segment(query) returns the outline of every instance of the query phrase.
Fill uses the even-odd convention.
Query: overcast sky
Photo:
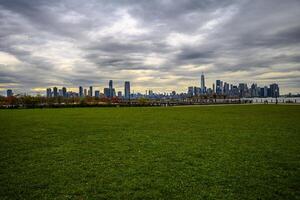
[[[109,0],[64,0],[60,1],[40,0],[0,0],[0,90],[11,88],[18,92],[44,92],[46,87],[65,86],[76,91],[79,85],[86,87],[92,85],[101,90],[108,85],[108,80],[113,79],[118,90],[123,90],[124,80],[130,80],[133,90],[143,92],[149,88],[157,92],[169,92],[173,90],[180,92],[186,91],[188,86],[199,86],[201,73],[205,73],[207,88],[217,79],[236,84],[244,81],[249,84],[255,82],[262,86],[277,82],[280,87],[282,93],[293,92],[300,92],[300,0],[294,0],[189,0],[172,1],[168,0],[113,1]]]

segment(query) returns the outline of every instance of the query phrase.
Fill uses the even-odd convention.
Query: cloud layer
[[[245,82],[250,83],[255,82],[262,85],[278,82],[283,92],[300,92],[300,1],[296,0],[281,1],[277,0],[242,0],[236,1],[226,0],[222,1],[210,0],[171,1],[169,0],[145,1],[67,0],[57,1],[35,0],[0,0],[0,89],[12,88],[18,91],[34,92],[43,91],[45,87],[60,86],[65,86],[70,88],[93,85],[102,90],[108,83],[109,78],[115,80],[117,89],[122,90],[124,80],[130,80],[135,91],[143,92],[148,89],[160,92],[175,90],[179,92],[184,91],[191,85],[199,85],[201,72],[206,73],[208,88],[217,78],[232,83]]]

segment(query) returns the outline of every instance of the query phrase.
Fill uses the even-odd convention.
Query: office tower
[[[98,98],[100,97],[100,92],[101,91],[97,90],[95,92],[95,97]]]
[[[211,88],[207,88],[206,93],[206,94],[211,95],[213,93]]]
[[[13,96],[13,93],[11,89],[8,89],[7,92],[7,97],[9,97]]]
[[[201,88],[198,87],[194,87],[194,94],[195,96],[199,96],[199,95],[204,93],[202,91]]]
[[[194,87],[190,86],[189,88],[188,86],[188,96],[190,97],[194,95]]]
[[[223,85],[223,81],[220,81],[220,89],[222,95],[224,91]]]
[[[84,96],[87,96],[87,89],[84,89]]]
[[[205,94],[206,93],[205,82],[205,78],[203,73],[202,72],[201,79],[201,94]]]
[[[212,86],[213,90],[212,88],[213,91],[211,92],[215,93],[216,92],[215,90],[215,86],[214,82]]]
[[[221,82],[220,80],[216,80],[216,94],[220,95],[222,93]]]
[[[257,97],[261,97],[261,88],[259,87],[257,87]]]
[[[109,80],[109,96],[110,98],[113,97],[113,81],[111,80]]]
[[[230,96],[233,96],[233,84],[230,84],[229,93]]]
[[[224,81],[223,92],[225,95],[229,95],[229,84],[225,82]]]
[[[104,96],[107,98],[109,98],[110,92],[109,88],[104,88]]]
[[[62,89],[59,89],[58,95],[61,96],[63,96],[63,92]]]
[[[260,97],[264,97],[264,87],[261,87],[260,90]]]
[[[252,97],[257,97],[258,95],[257,86],[258,85],[253,83],[251,86],[250,91],[251,98]]]
[[[112,97],[115,97],[116,95],[116,93],[115,88],[112,88]]]
[[[89,91],[89,96],[92,97],[93,95],[93,88],[94,87],[90,86]]]
[[[67,97],[67,91],[65,87],[63,87],[62,90],[62,95],[63,97]]]
[[[269,87],[267,90],[267,97],[271,97],[271,89]]]
[[[263,92],[263,97],[268,97],[268,87],[266,86],[262,89],[264,89]]]
[[[118,96],[117,94],[118,98],[122,98],[122,92],[120,91],[118,91]]]
[[[125,99],[130,99],[130,82],[129,81],[125,81],[124,90]]]
[[[58,92],[57,87],[54,87],[53,90],[53,95],[54,97],[58,97]]]
[[[231,94],[234,96],[239,96],[239,90],[237,86],[233,85],[232,88]]]
[[[278,84],[274,83],[275,84],[271,84],[270,87],[270,97],[279,97],[279,89]]]
[[[79,97],[82,97],[83,95],[83,90],[82,86],[79,86]]]
[[[245,97],[248,91],[248,88],[246,83],[239,83],[238,89],[239,87],[239,93],[240,97]]]
[[[51,88],[47,88],[46,90],[46,94],[47,98],[51,98],[52,97],[52,93]]]

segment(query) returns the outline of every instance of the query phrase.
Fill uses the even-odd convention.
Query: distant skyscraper
[[[84,96],[87,96],[87,89],[84,89]]]
[[[99,98],[100,96],[100,92],[101,91],[97,90],[95,92],[95,97]]]
[[[93,95],[93,87],[91,85],[89,91],[89,96],[92,97]]]
[[[261,88],[259,87],[257,87],[257,97],[260,97],[261,95]]]
[[[113,96],[113,81],[111,80],[109,80],[109,97],[112,98]]]
[[[53,95],[54,97],[58,97],[58,92],[57,87],[54,87],[53,90]]]
[[[263,89],[263,97],[268,97],[268,87],[266,85]]]
[[[231,92],[233,96],[239,96],[239,90],[237,86],[233,85],[232,87],[232,91]]]
[[[220,84],[221,94],[223,94],[223,81],[220,81]]]
[[[109,98],[110,94],[110,92],[109,88],[104,88],[104,96],[107,98]]]
[[[222,93],[221,82],[220,80],[216,80],[216,92],[217,94],[221,94]]]
[[[270,97],[279,97],[279,89],[278,84],[274,83],[275,84],[271,84],[270,87]]]
[[[118,91],[118,96],[117,94],[118,98],[122,98],[122,92],[120,91]]]
[[[254,84],[254,82],[251,86],[250,93],[252,98],[253,97],[257,97],[258,95],[258,93],[257,84]]]
[[[215,84],[213,83],[212,87],[214,88],[212,89],[214,94],[216,92],[215,89]]]
[[[130,82],[129,81],[125,81],[124,90],[125,99],[130,99]]]
[[[51,88],[47,88],[46,93],[47,98],[51,98],[52,97],[52,93]]]
[[[206,93],[205,82],[205,78],[203,73],[202,72],[201,79],[201,93],[204,94]]]
[[[202,93],[203,94],[202,90],[200,90],[202,89],[198,87],[194,87],[194,95],[197,96],[198,96]]]
[[[223,92],[225,95],[229,95],[229,84],[225,82],[224,81]]]
[[[67,97],[67,92],[66,87],[63,87],[62,90],[62,95],[63,97]]]
[[[194,87],[190,86],[189,88],[188,86],[188,96],[190,97],[194,95]]]
[[[7,97],[9,97],[13,96],[13,93],[11,89],[8,89],[7,92]]]
[[[79,97],[82,97],[83,95],[83,90],[82,86],[79,86]]]
[[[247,84],[245,83],[239,83],[239,87],[238,85],[239,91],[239,96],[241,97],[245,97],[248,90]]]
[[[109,88],[113,88],[113,80],[109,80]]]

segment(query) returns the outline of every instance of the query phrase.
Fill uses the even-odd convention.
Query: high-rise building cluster
[[[170,93],[155,93],[151,90],[146,90],[145,94],[131,92],[131,88],[129,80],[124,82],[124,93],[121,91],[117,91],[113,86],[113,80],[109,80],[108,87],[103,88],[103,94],[98,90],[94,90],[93,85],[85,88],[79,85],[78,92],[67,91],[67,87],[63,87],[60,89],[56,87],[46,89],[46,98],[57,97],[69,98],[72,97],[83,97],[110,98],[119,97],[117,98],[128,100],[132,98],[134,99],[144,97],[156,99],[163,98],[187,98],[197,96],[209,96],[213,95],[233,97],[241,97],[239,98],[248,97],[280,97],[279,88],[278,84],[274,83],[268,86],[259,87],[258,85],[254,83],[249,87],[248,87],[247,83],[240,83],[237,85],[231,84],[221,80],[217,80],[212,84],[212,88],[207,88],[205,82],[205,77],[203,72],[200,77],[200,82],[199,86],[192,86],[188,87],[187,93],[182,93],[178,94],[175,90]],[[8,88],[7,92],[7,96],[12,96],[14,95],[12,90]]]
[[[248,83],[239,83],[238,85],[234,85],[223,81],[221,80],[216,80],[215,84],[212,85],[212,88],[206,88],[205,83],[205,78],[203,74],[202,73],[200,83],[200,87],[196,87],[192,86],[188,87],[188,91],[187,92],[188,96],[210,95],[214,94],[219,95],[223,95],[235,97],[242,97],[240,98],[247,97],[279,97],[280,93],[279,92],[279,88],[278,84],[274,83],[268,86],[259,87],[257,84],[253,83],[249,88],[247,84]]]
[[[96,97],[101,98],[99,97],[112,98],[118,96],[119,98],[130,99],[130,83],[129,81],[125,81],[124,89],[124,93],[125,95],[123,96],[121,91],[117,91],[117,95],[115,89],[113,86],[113,81],[109,79],[109,87],[104,89],[102,94],[98,89],[94,91],[93,86],[89,86],[89,88],[84,88],[80,85],[79,88],[78,93],[70,91],[69,91],[64,87],[61,89],[56,88],[58,87],[53,87],[53,89],[49,88],[46,89],[46,95],[48,98],[55,97],[66,97],[64,98],[73,97]]]

